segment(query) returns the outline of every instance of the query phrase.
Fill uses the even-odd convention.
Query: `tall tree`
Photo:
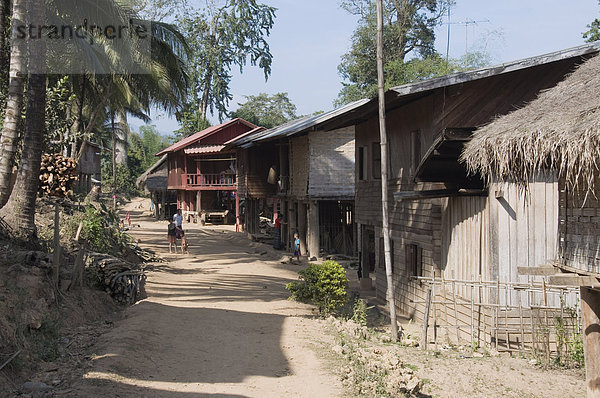
[[[46,74],[35,72],[29,74],[27,92],[27,102],[25,126],[23,141],[23,147],[15,186],[6,207],[14,219],[12,223],[19,235],[26,240],[36,236],[35,217],[36,201],[39,184],[40,167],[43,148],[45,124],[46,90]],[[43,65],[46,61],[46,47],[44,39],[30,40],[28,62],[30,70],[36,65]],[[33,1],[29,1],[28,13],[32,21],[41,21],[43,16],[44,8],[35,5]]]
[[[197,95],[192,101],[198,108],[199,120],[205,120],[209,109],[212,113],[216,110],[220,118],[226,115],[228,104],[232,97],[229,87],[232,67],[238,67],[241,73],[248,62],[253,66],[257,66],[263,70],[266,80],[271,72],[272,55],[266,40],[274,23],[276,9],[259,3],[255,0],[209,0],[204,10],[185,10],[178,25],[184,32],[193,52],[190,61],[192,84],[191,91]]]
[[[398,68],[405,64],[408,56],[413,54],[415,59],[426,59],[435,55],[434,44],[435,39],[434,28],[439,24],[444,13],[453,0],[385,0],[383,4],[383,15],[384,23],[382,29],[384,51],[383,58],[385,73],[389,74],[390,65],[398,72]],[[375,5],[370,0],[347,0],[342,3],[342,7],[351,13],[360,16],[359,25],[352,36],[352,45],[350,51],[342,56],[342,62],[338,68],[340,74],[345,81],[344,86],[339,95],[338,104],[346,103],[360,98],[376,96],[377,90],[376,52],[376,12]],[[386,77],[386,83],[390,85],[399,83]]]
[[[257,125],[267,128],[271,128],[279,125],[296,118],[296,106],[290,100],[286,92],[275,94],[271,96],[265,93],[261,93],[255,96],[245,96],[246,101],[242,104],[238,104],[240,107],[230,115],[232,117],[239,117]]]
[[[5,205],[10,195],[12,170],[13,168],[18,142],[19,125],[22,108],[24,92],[24,85],[26,74],[26,54],[27,48],[25,40],[11,40],[10,68],[9,79],[9,87],[4,119],[0,140],[0,208]],[[16,30],[19,25],[26,26],[27,0],[13,0],[12,17],[12,31],[11,38],[17,37],[17,32]]]

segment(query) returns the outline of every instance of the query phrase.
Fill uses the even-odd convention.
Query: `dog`
[[[187,241],[184,243],[182,243],[182,249],[185,254],[189,254],[189,249],[188,251],[189,245]]]

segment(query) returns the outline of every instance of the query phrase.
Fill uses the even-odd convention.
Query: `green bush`
[[[89,244],[89,249],[100,253],[119,254],[123,249],[127,242],[127,236],[118,227],[119,219],[116,213],[102,204],[97,208],[90,204],[85,207],[83,219],[82,237]]]
[[[348,280],[344,269],[337,263],[333,261],[326,261],[321,264],[310,264],[306,269],[299,272],[300,280],[287,284],[286,287],[292,294],[291,298],[298,301],[316,305],[323,316],[331,313],[345,303],[347,299]]]

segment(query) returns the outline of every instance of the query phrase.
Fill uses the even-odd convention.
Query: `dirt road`
[[[261,246],[252,246],[246,238],[224,227],[200,227],[195,224],[183,224],[190,244],[190,255],[169,255],[166,240],[167,223],[141,218],[132,203],[133,224],[141,224],[131,232],[141,246],[152,248],[170,261],[157,266],[149,272],[146,287],[148,298],[127,309],[124,316],[110,332],[101,336],[93,348],[90,363],[78,380],[60,393],[63,397],[200,397],[204,396],[251,397],[329,397],[342,395],[338,378],[326,366],[326,362],[316,354],[323,344],[329,344],[322,324],[308,317],[311,313],[310,307],[287,300],[286,283],[296,278],[298,266],[280,263],[280,255]],[[315,342],[310,338],[318,335],[321,342]]]

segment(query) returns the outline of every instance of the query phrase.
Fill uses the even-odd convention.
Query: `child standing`
[[[176,226],[172,219],[169,221],[168,230],[169,254],[170,253],[172,253],[172,249],[174,245],[174,250],[176,254],[177,252],[176,229]]]
[[[296,233],[294,235],[294,255],[297,259],[298,263],[301,261],[299,259],[300,255],[300,242],[299,235],[300,234]]]

